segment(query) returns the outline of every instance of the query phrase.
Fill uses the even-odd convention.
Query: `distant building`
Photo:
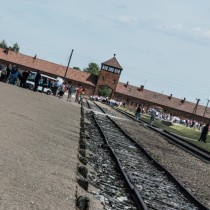
[[[200,105],[196,106],[196,104],[185,100],[186,98],[181,99],[173,97],[173,95],[166,95],[145,89],[143,85],[137,87],[129,84],[129,82],[123,83],[119,81],[121,73],[123,69],[119,63],[114,54],[114,57],[107,61],[101,64],[101,70],[99,76],[92,75],[86,72],[73,69],[74,68],[69,68],[66,77],[67,82],[71,81],[73,85],[82,84],[86,90],[86,94],[90,96],[91,95],[98,94],[98,91],[101,86],[106,86],[112,89],[111,97],[118,101],[126,102],[126,106],[131,109],[135,109],[138,105],[138,104],[142,104],[147,111],[151,106],[156,106],[161,107],[165,112],[180,116],[205,122],[209,122],[210,116],[210,108]],[[43,73],[56,77],[57,76],[63,77],[66,70],[65,66],[60,65],[37,58],[37,56],[32,57],[11,51],[5,53],[4,49],[0,48],[0,64],[5,65],[9,64],[9,63],[17,65],[22,69],[26,69],[31,71],[35,71],[39,70]]]

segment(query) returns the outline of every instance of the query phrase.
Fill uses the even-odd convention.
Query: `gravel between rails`
[[[141,126],[137,123],[129,120],[127,121],[123,120],[125,119],[124,115],[123,115],[107,106],[103,106],[108,109],[110,114],[111,113],[116,116],[124,119],[112,118],[122,128],[133,138],[152,156],[161,164],[167,169],[194,195],[204,204],[210,208],[210,165],[177,147],[170,143],[163,137],[146,127]]]

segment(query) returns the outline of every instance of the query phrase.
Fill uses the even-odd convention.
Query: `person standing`
[[[39,83],[39,82],[41,79],[41,75],[39,70],[38,70],[36,75],[35,78],[35,82],[34,91],[37,91]]]
[[[153,109],[150,111],[150,126],[153,126],[156,115],[156,111],[155,108],[151,108]]]
[[[58,88],[58,81],[56,80],[52,86],[52,90],[53,96],[56,96]]]
[[[201,135],[198,141],[202,141],[201,142],[203,141],[205,144],[206,142],[207,136],[208,134],[209,124],[206,124],[203,128],[201,134]]]
[[[10,64],[9,64],[6,69],[6,74],[4,82],[8,82],[9,78],[11,74],[12,69],[12,65]]]
[[[6,67],[3,67],[1,71],[1,81],[4,82],[5,82],[6,75],[7,71],[6,73]]]
[[[125,110],[126,103],[125,100],[122,104],[123,109]]]
[[[10,74],[10,79],[9,84],[16,85],[17,79],[18,81],[19,73],[17,66],[16,68],[15,66],[14,71],[13,69],[11,76]]]
[[[63,96],[66,90],[66,88],[64,82],[59,86],[58,94],[58,98],[61,99]]]
[[[26,88],[26,82],[28,78],[29,74],[29,72],[25,70],[22,74],[22,75],[20,83],[20,87],[25,88]]]
[[[49,79],[48,84],[48,88],[52,89],[53,85],[53,81]]]
[[[138,120],[140,119],[141,115],[141,105],[138,105],[138,106],[135,112],[135,119]]]
[[[43,79],[42,88],[42,92],[44,92],[44,88],[47,88],[48,84],[47,78],[44,77]]]

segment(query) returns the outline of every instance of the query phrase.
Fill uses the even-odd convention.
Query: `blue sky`
[[[201,99],[200,103],[205,105],[209,97],[210,83],[209,84],[210,75],[210,0],[204,0],[100,0],[78,1],[66,0],[0,0],[1,9],[0,18],[0,40],[5,39],[9,45],[17,42],[20,46],[20,53],[27,54],[33,56],[37,53],[37,57],[60,64],[67,65],[69,55],[72,49],[74,50],[70,66],[80,67],[82,69],[88,66],[88,63],[95,62],[99,64],[113,57],[114,52],[123,69],[121,80],[137,86],[144,84],[147,89],[181,98],[185,97],[190,101],[195,102],[197,97]]]

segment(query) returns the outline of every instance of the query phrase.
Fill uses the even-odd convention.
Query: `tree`
[[[82,70],[78,67],[73,67],[73,69],[81,71]]]
[[[98,74],[99,76],[99,72],[100,70],[98,64],[94,63],[89,63],[88,67],[83,70],[84,71],[97,76]]]
[[[5,40],[2,40],[0,43],[0,47],[4,49],[8,49],[12,51],[19,52],[20,47],[19,46],[17,42],[14,44],[12,45],[14,46],[8,46]]]
[[[10,50],[17,52],[19,52],[20,47],[19,46],[17,42],[12,46],[14,47],[10,47]]]
[[[0,47],[5,49],[8,48],[7,44],[4,39],[0,42]]]
[[[112,93],[112,89],[106,86],[100,86],[98,90],[98,94],[101,96],[108,97],[110,97]]]

